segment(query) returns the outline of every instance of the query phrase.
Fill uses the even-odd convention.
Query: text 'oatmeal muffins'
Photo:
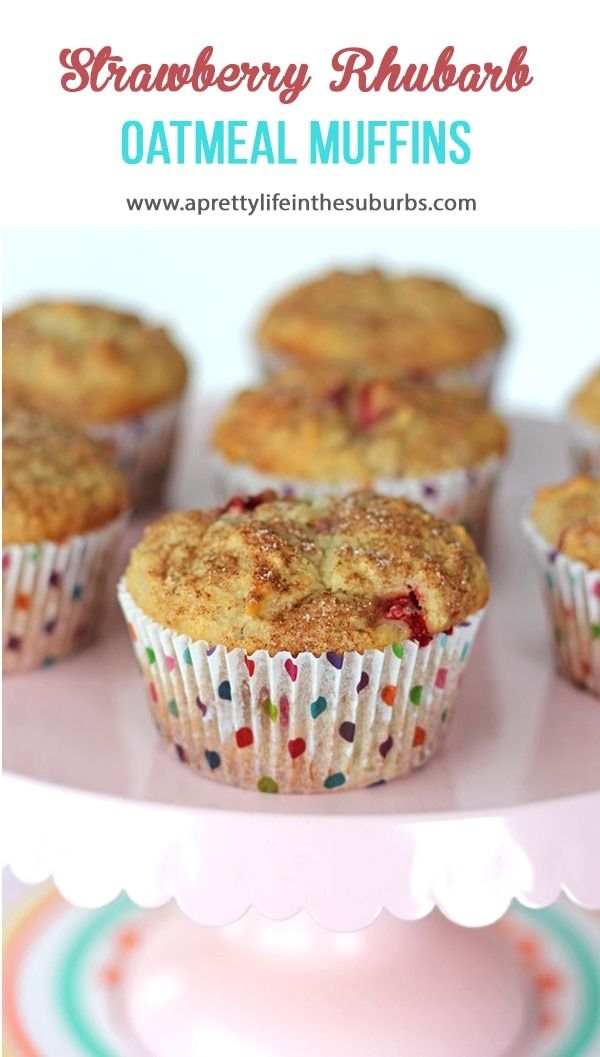
[[[214,432],[216,486],[220,501],[233,493],[273,488],[286,494],[309,496],[371,487],[383,494],[403,496],[421,503],[432,513],[467,524],[472,532],[482,527],[492,487],[507,447],[507,429],[501,419],[490,411],[473,390],[448,391],[393,379],[350,380],[330,369],[314,373],[289,369],[274,376],[257,388],[242,391],[229,403],[219,419]]]
[[[433,378],[447,385],[473,384],[484,391],[489,388],[497,354],[506,339],[503,325],[496,311],[469,298],[454,285],[432,277],[388,274],[376,269],[362,271],[334,271],[298,286],[272,304],[258,325],[257,339],[266,367],[271,370],[287,365],[300,364],[313,367],[328,365],[342,367],[346,372],[363,376],[387,374],[416,378]]]
[[[582,473],[589,473],[600,478],[600,367],[590,375],[572,397],[568,410],[569,414],[568,421],[572,451],[577,469]]]
[[[265,791],[315,791],[363,785],[402,774],[426,761],[435,750],[451,713],[459,676],[487,600],[489,587],[485,567],[465,529],[439,520],[408,501],[362,492],[343,497],[308,500],[278,499],[270,494],[231,501],[225,510],[169,513],[149,527],[133,553],[119,593],[158,727],[182,758],[216,779]]]
[[[82,427],[106,445],[129,480],[136,502],[149,502],[158,495],[167,467],[173,442],[177,411],[187,379],[186,360],[164,329],[146,324],[137,316],[103,306],[66,302],[35,302],[7,315],[3,323],[3,385],[5,393],[40,409],[56,413]]]
[[[523,526],[536,566],[541,575],[545,602],[552,627],[558,667],[574,682],[600,695],[600,480],[587,476],[579,476],[561,484],[540,489]]]
[[[130,498],[127,482],[106,455],[102,447],[68,423],[27,406],[9,403],[5,408],[3,422],[3,656],[5,671],[22,670],[53,661],[85,642],[91,633],[102,591],[104,577],[116,542],[121,535]]]

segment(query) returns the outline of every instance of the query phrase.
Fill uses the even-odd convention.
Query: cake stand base
[[[436,912],[417,922],[403,922],[384,912],[371,926],[354,933],[334,933],[315,924],[304,912],[286,921],[273,921],[251,910],[236,924],[215,928],[194,925],[174,906],[150,916],[130,957],[123,982],[124,1013],[134,1033],[153,1057],[301,1057],[311,1054],[351,1057],[476,1057],[512,1057],[524,1053],[537,1013],[529,982],[499,928],[469,929],[456,926]]]

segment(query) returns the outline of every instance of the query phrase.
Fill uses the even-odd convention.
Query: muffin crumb
[[[186,361],[165,330],[145,323],[135,315],[102,306],[63,301],[32,303],[7,315],[3,322],[3,386],[6,393],[40,409],[58,413],[77,424],[105,423],[132,417],[178,398],[184,389],[187,375]]]
[[[381,648],[413,637],[423,645],[435,635],[460,623],[486,603],[489,589],[485,566],[466,530],[438,519],[407,501],[357,491],[346,497],[305,500],[263,498],[258,504],[235,504],[225,510],[170,512],[146,529],[143,539],[132,552],[125,580],[133,600],[148,616],[175,631],[210,644],[254,650],[324,653]]]
[[[230,463],[245,464],[264,473],[291,479],[367,486],[378,479],[419,476],[474,466],[492,457],[501,457],[506,452],[508,431],[501,419],[486,407],[479,395],[469,390],[447,391],[392,379],[352,380],[337,371],[290,370],[277,374],[261,386],[238,393],[223,412],[214,430],[214,447]]]
[[[454,285],[431,277],[387,274],[377,269],[352,272],[337,270],[297,286],[270,306],[257,328],[257,338],[260,348],[296,363],[342,365],[359,374],[407,374],[421,378],[444,369],[471,364],[482,357],[496,353],[504,341],[505,331],[498,314],[492,309],[470,299]]]
[[[600,368],[596,368],[585,381],[573,396],[570,402],[569,409],[573,416],[593,426],[600,427]]]
[[[531,512],[532,520],[541,534],[552,546],[572,559],[583,562],[593,569],[600,569],[600,481],[590,476],[581,475],[561,484],[540,489],[537,494]]]
[[[12,544],[45,541],[61,542],[68,537],[97,529],[116,518],[129,505],[129,492],[124,477],[109,460],[103,448],[71,425],[58,418],[25,405],[8,403],[3,410],[3,544]]]

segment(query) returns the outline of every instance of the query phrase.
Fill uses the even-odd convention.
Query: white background
[[[560,415],[568,395],[584,373],[600,359],[600,299],[598,295],[599,231],[559,229],[382,231],[378,230],[205,230],[66,230],[8,231],[5,241],[5,297],[7,309],[34,296],[80,297],[103,300],[130,307],[171,326],[197,365],[196,382],[211,390],[242,383],[254,375],[250,332],[263,305],[289,283],[335,264],[366,265],[379,264],[400,270],[415,269],[454,278],[475,294],[497,306],[505,316],[511,337],[498,395],[500,405],[506,410]]]
[[[10,6],[10,32],[3,33],[1,72],[8,105],[3,116],[5,219],[10,225],[139,225],[149,219],[125,211],[124,195],[199,195],[265,191],[347,193],[478,195],[478,213],[468,217],[469,226],[584,224],[599,220],[597,181],[600,139],[596,133],[597,51],[593,0],[504,0],[500,5],[474,0],[427,0],[421,3],[380,0],[308,0],[296,5],[276,0],[231,1],[208,5],[186,0],[93,0],[33,0]],[[473,158],[468,165],[316,167],[125,166],[120,157],[120,129],[124,120],[180,119],[287,119],[292,147],[300,144],[309,119],[467,119],[472,125]],[[111,46],[128,63],[193,62],[204,45],[213,44],[217,65],[240,61],[309,62],[314,80],[296,103],[286,106],[264,92],[156,94],[102,92],[68,95],[61,89],[58,56],[62,48]],[[354,90],[335,95],[329,91],[331,56],[342,47],[363,46],[380,56],[391,43],[399,47],[399,62],[433,63],[443,47],[454,44],[458,64],[492,62],[505,65],[517,46],[527,44],[534,83],[520,92],[362,94]],[[396,221],[404,226],[461,225],[466,214],[411,213]],[[155,215],[155,224],[187,226],[188,213]],[[390,226],[389,216],[359,214],[353,223]],[[295,225],[322,224],[322,216],[289,215]],[[201,222],[236,226],[240,215],[230,214]],[[348,215],[338,214],[329,221],[346,228]],[[281,215],[262,219],[280,226]]]

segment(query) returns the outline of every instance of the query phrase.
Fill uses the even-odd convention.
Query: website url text
[[[476,212],[478,201],[474,198],[453,197],[417,198],[407,194],[400,196],[377,196],[373,194],[344,197],[331,197],[321,194],[302,196],[294,194],[286,196],[275,192],[251,196],[243,194],[225,197],[149,198],[126,197],[127,209],[131,212],[165,212],[180,211],[202,215],[210,213],[240,212],[252,216],[256,213],[275,212],[421,212],[425,211],[446,212]]]

